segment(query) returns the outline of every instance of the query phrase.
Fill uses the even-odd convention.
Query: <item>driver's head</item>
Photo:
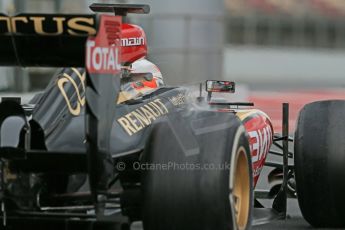
[[[141,59],[132,63],[132,64],[128,72],[128,76],[123,77],[121,86],[122,96],[126,96],[126,100],[133,99],[156,89],[164,85],[163,79],[160,71],[156,65],[149,61],[145,59]]]
[[[129,71],[128,79],[124,79],[121,89],[124,91],[135,91],[139,94],[143,94],[149,91],[157,88],[164,85],[161,72],[156,65],[149,61],[145,59],[140,59],[140,60],[133,62]]]

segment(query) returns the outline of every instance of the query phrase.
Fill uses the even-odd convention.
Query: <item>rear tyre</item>
[[[321,101],[308,104],[302,109],[299,115],[295,136],[295,154],[294,158],[295,164],[295,175],[298,200],[301,211],[305,219],[314,227],[345,227],[345,180],[344,182],[345,170],[345,101],[339,100],[334,100],[330,101]]]
[[[142,183],[144,199],[143,219],[144,229],[154,230],[185,229],[196,229],[200,230],[213,229],[225,230],[234,229],[248,229],[250,225],[253,199],[252,192],[252,173],[248,140],[243,127],[234,115],[225,113],[217,114],[205,112],[194,121],[193,118],[164,122],[156,125],[148,142],[147,148],[142,161],[144,164],[157,165],[156,169],[144,170]],[[159,165],[167,165],[167,169],[158,169]],[[189,125],[193,123],[193,128]]]

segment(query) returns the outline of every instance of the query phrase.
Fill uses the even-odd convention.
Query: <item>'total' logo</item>
[[[89,73],[102,74],[118,74],[121,70],[121,36],[120,32],[121,24],[121,17],[118,16],[102,15],[100,19],[99,29],[96,37],[89,37],[87,41],[86,48],[86,66]]]
[[[119,47],[114,45],[106,47],[97,46],[95,41],[89,40],[87,43],[87,66],[89,70],[92,70],[89,72],[106,73],[115,73],[119,70],[121,69],[121,65],[119,55]]]

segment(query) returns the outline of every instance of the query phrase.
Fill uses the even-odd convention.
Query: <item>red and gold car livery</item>
[[[248,110],[240,110],[236,111],[236,115],[237,115],[244,125],[247,132],[249,136],[249,140],[251,152],[252,159],[254,186],[255,186],[259,178],[260,173],[263,167],[268,153],[273,141],[273,127],[270,118],[263,112],[259,110],[253,109]]]

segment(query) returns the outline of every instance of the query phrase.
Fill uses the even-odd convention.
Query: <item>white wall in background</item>
[[[142,26],[145,30],[147,35],[149,48],[149,59],[153,61],[161,70],[165,79],[168,84],[177,84],[201,81],[208,79],[217,79],[222,78],[223,51],[224,35],[224,21],[221,19],[224,12],[224,4],[223,0],[146,0],[141,3],[150,4],[151,8],[150,15],[140,16],[131,16],[132,21]],[[132,0],[128,2],[136,2]]]
[[[276,48],[265,48],[245,46],[241,47],[227,46],[224,52],[224,70],[225,78],[237,81],[238,82],[248,84],[251,88],[258,87],[293,87],[297,88],[302,87],[345,87],[345,51],[315,50],[308,49]]]
[[[10,12],[10,13],[14,11],[14,1],[12,0],[0,0],[0,12],[2,13],[6,13],[6,14]]]

